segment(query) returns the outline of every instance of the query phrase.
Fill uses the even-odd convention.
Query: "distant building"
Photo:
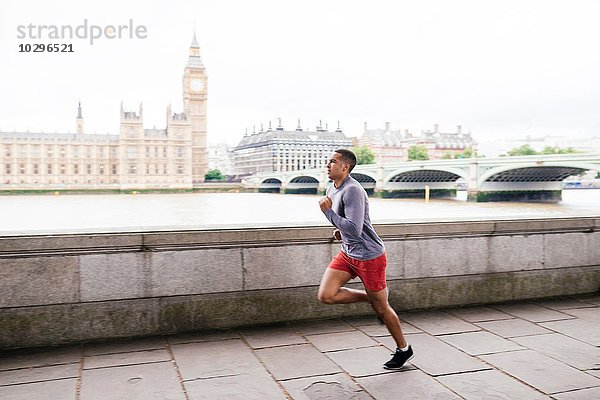
[[[360,146],[366,145],[372,150],[376,158],[376,162],[385,164],[388,163],[408,161],[408,148],[414,145],[418,145],[426,147],[428,151],[429,158],[433,160],[455,155],[462,152],[468,148],[475,148],[477,144],[473,139],[470,133],[463,133],[461,125],[457,127],[457,131],[449,133],[439,131],[438,124],[434,125],[434,130],[421,131],[419,135],[411,133],[406,129],[403,133],[400,129],[394,130],[390,129],[390,122],[385,122],[385,129],[368,129],[365,122],[362,136],[357,140]]]
[[[201,183],[208,168],[207,133],[206,123],[207,77],[200,55],[200,48],[194,35],[183,77],[183,93],[184,113],[172,113],[169,105],[166,115],[167,124],[166,129],[145,129],[143,125],[143,108],[141,103],[137,112],[125,110],[121,104],[119,135],[109,134],[101,135],[85,133],[81,104],[79,104],[76,122],[76,133],[12,132],[0,132],[0,190],[118,189],[173,188],[192,188],[194,183]]]
[[[234,175],[231,147],[226,143],[220,143],[218,144],[209,144],[208,166],[209,170],[218,169],[224,175]]]
[[[353,144],[351,139],[347,138],[339,126],[335,131],[329,131],[327,127],[323,128],[320,122],[315,131],[304,130],[298,120],[298,126],[293,130],[284,130],[280,119],[278,126],[273,130],[270,123],[266,131],[262,125],[259,132],[250,134],[246,133],[240,142],[233,150],[234,171],[238,175],[246,175],[265,172],[292,171],[314,168],[325,168],[331,153],[338,148],[351,148]]]

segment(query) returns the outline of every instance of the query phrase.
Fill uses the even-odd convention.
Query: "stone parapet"
[[[362,314],[370,311],[368,305],[326,306],[316,301],[316,292],[324,268],[339,249],[339,244],[331,242],[331,227],[290,227],[178,231],[10,236],[0,237],[0,348],[25,347],[125,336],[140,336],[283,321]],[[432,222],[375,225],[385,242],[388,255],[388,279],[392,292],[391,305],[402,310],[485,303],[597,292],[600,286],[600,217]]]

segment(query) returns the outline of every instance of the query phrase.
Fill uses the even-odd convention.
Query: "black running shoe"
[[[398,370],[402,368],[407,361],[411,360],[414,356],[414,354],[411,346],[410,345],[406,351],[402,351],[398,348],[394,354],[393,353],[393,358],[389,361],[384,364],[384,369],[394,370]]]

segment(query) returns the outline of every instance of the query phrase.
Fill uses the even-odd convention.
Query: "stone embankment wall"
[[[317,289],[323,270],[339,249],[339,243],[332,243],[330,227],[295,227],[231,230],[41,235],[0,237],[0,348],[38,346],[115,337],[136,336],[369,313],[368,304],[326,306],[316,300]],[[410,223],[375,226],[387,245],[388,275],[392,305],[399,310],[406,310],[496,302],[595,292],[600,288],[600,218],[559,218],[553,219]]]

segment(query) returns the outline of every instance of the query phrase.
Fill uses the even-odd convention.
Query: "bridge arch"
[[[427,168],[421,167],[419,168],[406,168],[393,170],[392,172],[388,173],[384,181],[384,187],[392,185],[397,185],[401,183],[409,184],[412,186],[420,186],[424,187],[426,183],[437,183],[447,185],[449,183],[453,184],[460,179],[468,180],[468,171],[464,171],[456,168],[441,168],[433,167]]]
[[[279,193],[281,189],[282,183],[281,179],[275,178],[265,178],[267,179],[263,179],[259,186],[259,193]]]
[[[349,174],[362,185],[365,190],[374,189],[375,189],[376,183],[376,179],[371,176],[367,174],[356,172]]]
[[[560,182],[570,176],[582,173],[590,169],[595,170],[599,168],[597,166],[577,163],[546,163],[542,164],[536,163],[524,164],[504,166],[489,169],[482,174],[479,178],[479,187],[487,182]]]
[[[319,186],[319,181],[316,177],[306,174],[308,175],[299,175],[292,177],[286,185],[286,193],[305,194],[317,194]]]

